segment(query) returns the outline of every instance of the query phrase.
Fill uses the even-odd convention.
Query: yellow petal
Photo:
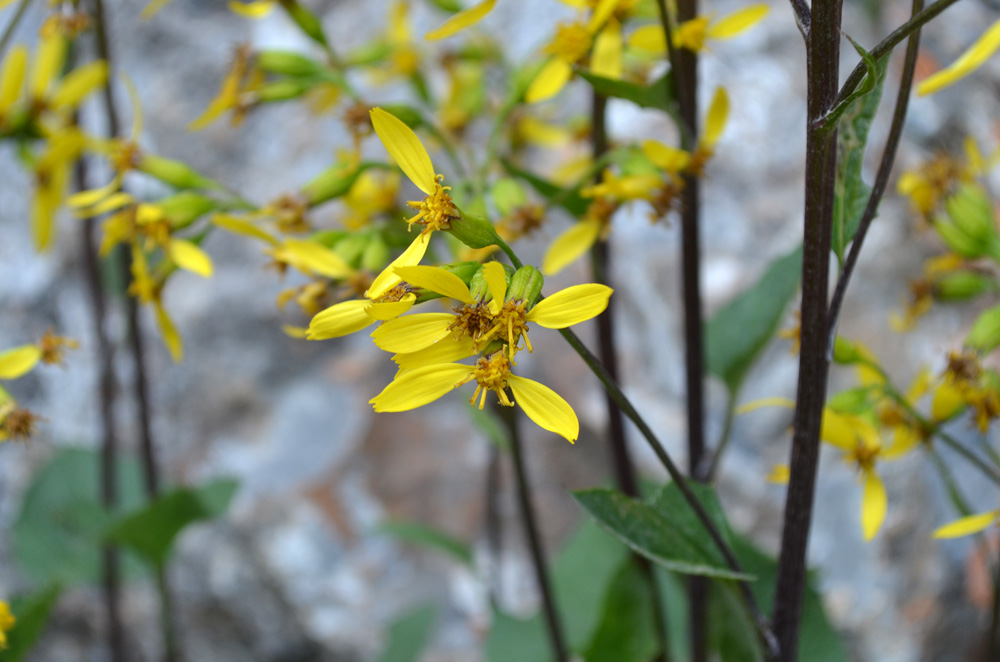
[[[822,418],[821,433],[822,440],[847,452],[851,451],[858,446],[857,417],[839,413],[824,407]]]
[[[10,349],[0,353],[0,379],[6,380],[19,378],[30,371],[38,362],[41,358],[43,352],[35,345],[25,345],[20,347]]]
[[[581,284],[561,290],[539,302],[527,315],[527,320],[546,328],[561,329],[588,320],[601,314],[607,307],[612,288],[601,284]]]
[[[908,425],[903,424],[894,427],[893,443],[887,447],[882,453],[883,458],[889,460],[896,459],[903,456],[909,452],[919,444],[922,438],[915,430]]]
[[[492,261],[483,265],[481,269],[491,295],[490,309],[493,314],[498,314],[505,300],[507,285],[506,273],[502,265],[496,261]]]
[[[602,27],[605,22],[609,19],[621,0],[599,0],[597,5],[594,9],[593,13],[587,27],[588,31],[592,34]]]
[[[788,484],[790,477],[790,469],[788,465],[779,464],[774,466],[770,474],[766,477],[766,481],[775,484]]]
[[[923,366],[918,372],[913,381],[908,388],[905,396],[907,403],[914,404],[919,400],[929,391],[932,379],[930,370],[927,366]]]
[[[554,275],[588,251],[597,239],[601,229],[601,224],[595,220],[588,219],[575,224],[555,239],[548,249],[543,259],[542,272],[547,275]]]
[[[955,538],[964,536],[979,532],[996,523],[1000,516],[1000,511],[990,511],[990,512],[967,516],[954,521],[935,530],[933,534],[933,538]]]
[[[415,370],[408,370],[400,374],[378,395],[369,401],[376,412],[394,412],[410,410],[430,403],[456,388],[457,384],[470,375],[472,371],[471,367],[458,364],[429,365]]]
[[[410,370],[429,365],[451,363],[476,354],[473,344],[473,340],[467,336],[463,336],[459,341],[449,336],[424,349],[414,352],[395,354],[391,359],[397,364],[401,370]]]
[[[368,316],[376,320],[384,321],[394,319],[407,312],[413,306],[417,296],[411,292],[398,301],[391,302],[371,303],[366,307],[365,311]]]
[[[962,78],[976,69],[989,59],[1000,46],[1000,20],[998,20],[966,51],[951,65],[922,81],[917,88],[918,95],[926,95],[934,93]]]
[[[591,59],[591,71],[598,76],[614,79],[620,78],[622,74],[622,52],[623,48],[621,27],[616,20],[611,19],[596,38]]]
[[[18,99],[27,68],[28,60],[28,51],[26,47],[20,44],[11,48],[3,59],[2,66],[0,70],[0,114],[6,112]]]
[[[729,39],[739,34],[753,26],[765,17],[770,10],[767,4],[755,4],[728,15],[710,25],[707,31],[707,37],[715,39]]]
[[[365,312],[370,302],[363,299],[342,302],[329,307],[315,315],[311,321],[306,336],[310,340],[321,340],[343,336],[360,330],[372,324],[374,320]]]
[[[144,20],[149,20],[167,4],[172,0],[152,0],[143,10],[139,16]]]
[[[508,378],[508,383],[517,405],[521,407],[529,418],[544,429],[562,436],[572,443],[579,437],[579,422],[573,409],[563,398],[549,388],[538,382],[511,374]]]
[[[385,322],[371,334],[376,346],[385,351],[396,353],[407,353],[421,350],[446,337],[449,333],[449,325],[455,320],[455,316],[449,313],[420,313],[398,318]]]
[[[655,165],[671,173],[678,173],[685,169],[690,163],[690,154],[685,150],[665,145],[657,141],[651,140],[647,140],[642,143],[642,150],[646,157]]]
[[[85,217],[99,216],[106,213],[119,210],[133,203],[135,199],[130,195],[123,192],[114,193],[99,201],[95,205],[85,208],[78,208],[76,212],[76,216]],[[83,196],[93,191],[86,191],[71,196],[68,202],[69,206],[74,207],[74,198],[77,196]]]
[[[874,471],[868,471],[865,477],[865,482],[863,491],[861,519],[864,538],[867,542],[874,538],[884,521],[887,510],[887,495],[883,482]]]
[[[761,408],[768,407],[772,407],[776,406],[790,409],[794,409],[796,405],[795,401],[787,398],[777,397],[768,397],[749,402],[735,409],[735,414],[742,414],[754,411]]]
[[[60,84],[52,99],[52,106],[56,108],[76,108],[86,95],[106,82],[108,75],[108,68],[105,61],[99,60],[79,67],[67,74]]]
[[[438,28],[425,34],[425,39],[429,41],[441,40],[452,36],[460,31],[477,23],[485,17],[495,6],[497,0],[485,0],[478,4],[454,15]]]
[[[171,239],[167,246],[166,252],[170,259],[180,267],[186,270],[206,278],[211,277],[213,270],[212,261],[208,254],[198,246],[192,242],[180,239]]]
[[[412,182],[425,194],[430,195],[435,189],[435,174],[430,156],[415,133],[403,122],[388,112],[376,107],[370,111],[371,120],[375,131],[392,159]]]
[[[59,73],[62,69],[66,53],[66,40],[59,34],[43,39],[37,51],[29,83],[29,89],[33,98],[40,98],[44,96],[46,90],[51,82]]]
[[[294,239],[289,238],[285,240],[279,251],[279,255],[290,258],[289,262],[298,268],[304,268],[309,271],[334,279],[342,279],[353,275],[354,271],[339,255],[332,250],[313,241]]]
[[[174,362],[180,362],[183,357],[183,347],[181,337],[168,314],[160,301],[156,300],[154,304],[156,315],[156,319],[164,342],[169,351]]]
[[[399,267],[411,266],[419,263],[426,251],[430,240],[430,233],[420,233],[405,251],[385,268],[373,281],[364,295],[371,299],[377,299],[402,280],[395,270]]]
[[[728,117],[729,109],[729,101],[727,91],[722,87],[718,87],[711,102],[706,118],[705,129],[702,141],[702,144],[708,147],[714,146],[723,132]]]
[[[933,421],[944,421],[948,420],[960,412],[967,406],[960,390],[951,383],[946,381],[939,386],[935,391],[932,403],[932,410],[931,415]]]
[[[555,96],[565,85],[572,75],[572,66],[567,62],[559,58],[552,58],[539,72],[526,90],[525,103],[537,103]]]
[[[260,18],[267,15],[272,9],[276,0],[257,0],[253,2],[246,3],[238,2],[231,0],[229,3],[229,7],[233,12],[249,18]]]
[[[395,268],[395,272],[406,282],[416,287],[426,289],[460,301],[467,304],[473,303],[473,299],[468,287],[459,277],[452,273],[440,268],[428,266],[405,266]]]
[[[226,214],[215,214],[211,219],[212,223],[230,232],[262,240],[274,246],[278,245],[278,241],[271,235],[250,222],[240,218]]]
[[[121,181],[119,177],[115,177],[111,182],[104,186],[99,188],[79,192],[69,197],[67,202],[70,207],[76,208],[89,207],[97,203],[118,190]]]
[[[302,339],[306,338],[308,332],[307,328],[284,324],[286,325],[282,325],[282,331],[291,338]]]
[[[667,48],[665,36],[661,25],[652,24],[637,28],[629,37],[629,43],[630,47],[641,50],[648,51],[654,54],[662,54],[666,52]]]

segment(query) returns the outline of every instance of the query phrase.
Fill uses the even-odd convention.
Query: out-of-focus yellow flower
[[[696,52],[707,50],[706,42],[712,40],[723,40],[735,37],[754,26],[768,14],[770,8],[765,4],[755,4],[716,20],[714,14],[696,17],[678,25],[672,36],[674,46]],[[633,32],[629,39],[629,46],[656,54],[666,53],[667,47],[662,25],[646,25]]]
[[[233,12],[249,18],[260,18],[269,14],[280,0],[253,0],[249,2],[239,2],[235,0],[230,0],[229,7]]]
[[[1000,525],[1000,510],[996,510],[987,512],[963,517],[939,528],[934,531],[933,537],[940,539],[948,539],[961,537],[980,532],[992,526]]]
[[[31,344],[10,349],[0,352],[0,380],[11,380],[16,379],[31,371],[42,358],[42,351],[37,345]]]
[[[948,364],[935,389],[932,404],[932,417],[935,423],[948,420],[970,406],[974,410],[977,427],[982,432],[986,431],[991,421],[1000,416],[1000,388],[995,373],[984,369],[976,351],[950,352],[948,360]]]
[[[947,153],[936,154],[918,167],[904,171],[897,181],[897,191],[908,197],[916,210],[927,220],[931,220],[933,216],[940,208],[944,200],[954,193],[960,186],[989,171],[1000,161],[1000,149],[995,150],[988,156],[984,155],[972,137],[967,137],[963,142],[964,160]]]
[[[0,600],[0,650],[7,648],[7,637],[6,633],[13,629],[16,619],[11,612],[8,604],[4,601]]]
[[[952,253],[948,253],[943,255],[930,258],[924,262],[922,277],[909,283],[909,299],[902,315],[893,312],[889,319],[890,325],[893,330],[900,333],[908,332],[914,328],[918,319],[928,313],[932,306],[937,289],[936,284],[942,277],[960,272],[968,267],[968,263],[962,256]]]
[[[400,178],[397,172],[390,172],[366,170],[359,175],[348,191],[343,200],[350,211],[343,221],[344,227],[350,230],[356,230],[364,227],[377,217],[393,209],[400,184]]]
[[[188,130],[195,131],[203,129],[228,111],[232,111],[231,125],[237,126],[242,122],[248,111],[258,102],[257,93],[264,82],[265,74],[255,66],[249,46],[242,46],[236,49],[230,69],[224,78],[219,91],[199,117],[189,123]]]
[[[547,275],[556,274],[588,251],[596,241],[606,239],[611,230],[611,218],[620,205],[616,202],[602,197],[593,200],[581,220],[559,235],[548,248],[542,261],[542,272]]]
[[[467,28],[477,23],[490,13],[496,4],[496,0],[484,0],[479,3],[454,15],[438,28],[425,34],[425,39],[429,41],[441,40],[450,37]]]
[[[66,349],[77,349],[79,345],[78,341],[68,337],[58,336],[50,329],[45,332],[37,345],[41,353],[41,361],[46,364],[62,364],[63,360],[63,356]]]
[[[79,157],[86,142],[85,136],[76,128],[70,127],[61,130],[50,136],[41,155],[34,163],[35,194],[32,201],[31,220],[32,232],[37,250],[44,251],[50,247],[55,231],[55,217],[65,198],[68,186],[70,169]]]
[[[951,65],[922,81],[917,87],[917,93],[922,96],[934,93],[966,76],[986,62],[1000,47],[1000,19],[990,26],[982,36]]]

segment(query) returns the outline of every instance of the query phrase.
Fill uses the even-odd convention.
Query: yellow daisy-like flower
[[[561,435],[573,444],[579,435],[579,422],[571,406],[554,391],[540,383],[511,373],[512,362],[503,350],[481,357],[473,366],[451,363],[425,366],[401,372],[381,393],[370,400],[376,412],[395,412],[411,410],[434,401],[451,391],[474,380],[478,386],[469,402],[483,408],[488,390],[496,393],[500,403],[506,406],[520,405],[530,419],[544,429]]]
[[[429,155],[416,134],[403,122],[391,114],[379,108],[373,108],[370,112],[373,127],[390,156],[414,185],[427,196],[422,200],[406,202],[408,206],[418,210],[418,214],[407,220],[408,225],[419,224],[424,226],[421,234],[428,234],[436,230],[446,230],[450,228],[450,222],[458,216],[458,212],[448,192],[451,188],[441,185],[443,177],[435,174],[433,165]]]
[[[768,14],[770,8],[765,4],[755,4],[716,20],[714,14],[693,18],[678,25],[673,34],[673,43],[676,48],[682,48],[696,52],[707,50],[706,42],[710,40],[723,40],[735,37],[757,24]],[[666,53],[667,47],[662,27],[654,24],[638,28],[629,38],[629,46],[656,54]]]
[[[990,26],[982,36],[950,66],[929,77],[920,83],[917,88],[917,93],[922,96],[934,93],[966,76],[986,62],[1000,47],[1000,19]]]
[[[4,601],[0,600],[0,650],[7,648],[7,638],[6,633],[13,629],[17,619],[12,614],[8,604]]]
[[[980,532],[990,527],[1000,524],[1000,510],[995,510],[987,512],[963,517],[939,528],[933,532],[933,538],[945,539],[956,538]]]

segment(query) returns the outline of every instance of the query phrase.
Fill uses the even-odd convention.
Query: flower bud
[[[138,165],[138,169],[177,189],[190,189],[194,188],[207,189],[219,188],[217,183],[192,169],[186,163],[149,154],[143,154]]]
[[[288,51],[266,50],[258,53],[256,57],[256,65],[262,70],[268,73],[297,77],[322,76],[325,69],[317,62],[300,54]]]
[[[834,347],[833,358],[836,363],[844,365],[850,365],[861,361],[864,357],[862,353],[853,342],[838,336],[835,340]]]
[[[525,265],[519,269],[513,274],[508,291],[507,298],[510,300],[527,302],[529,309],[534,304],[541,292],[544,282],[544,277],[536,268],[530,265]]]
[[[460,212],[460,217],[451,220],[449,232],[469,248],[478,249],[496,245],[502,245],[502,241],[494,227],[488,220]]]
[[[389,262],[390,252],[388,246],[380,234],[374,234],[368,241],[361,258],[361,267],[368,271],[377,272],[383,268]]]
[[[361,171],[357,169],[351,168],[342,163],[338,163],[325,170],[318,176],[302,187],[300,193],[305,199],[308,206],[313,207],[346,194]]]
[[[156,203],[162,211],[164,216],[169,220],[172,228],[179,229],[186,227],[206,213],[216,209],[217,203],[212,199],[189,191],[185,191],[162,199]]]
[[[987,354],[1000,345],[1000,305],[982,312],[974,324],[966,338],[965,345],[982,353]]]
[[[349,264],[354,266],[358,263],[366,249],[368,242],[367,237],[357,234],[352,234],[339,239],[332,247],[333,251]],[[380,269],[384,264],[377,266],[374,270]]]
[[[257,92],[257,99],[262,103],[282,101],[298,98],[310,90],[315,85],[312,81],[293,79],[286,79],[264,84]]]
[[[960,301],[974,297],[992,288],[994,284],[993,279],[981,273],[969,271],[957,272],[959,273],[946,274],[936,279],[933,284],[934,296],[943,301]]]
[[[997,236],[990,199],[980,187],[970,184],[966,184],[960,188],[958,192],[948,198],[945,202],[945,208],[948,215],[957,227],[961,229],[963,233],[980,243],[986,243]]]
[[[288,1],[287,0],[281,3],[295,23],[299,26],[306,35],[318,43],[324,46],[328,45],[322,26],[320,19],[311,11],[294,0]]]

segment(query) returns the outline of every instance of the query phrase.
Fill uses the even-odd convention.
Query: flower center
[[[583,59],[589,52],[592,40],[591,35],[584,25],[577,23],[568,24],[560,23],[554,38],[547,49],[548,52],[572,64],[576,63]]]
[[[479,401],[478,408],[483,409],[487,392],[492,391],[497,394],[500,404],[507,406],[514,406],[506,393],[507,381],[510,374],[511,363],[503,351],[498,351],[483,357],[478,360],[468,381],[475,379],[477,383],[477,388],[469,403],[475,405],[478,397]]]
[[[457,216],[457,211],[448,192],[452,188],[443,186],[439,181],[443,178],[439,174],[435,183],[435,191],[420,201],[408,201],[407,206],[419,210],[418,214],[406,222],[411,225],[417,223],[424,225],[423,234],[436,230],[446,230],[450,228],[450,221]]]

